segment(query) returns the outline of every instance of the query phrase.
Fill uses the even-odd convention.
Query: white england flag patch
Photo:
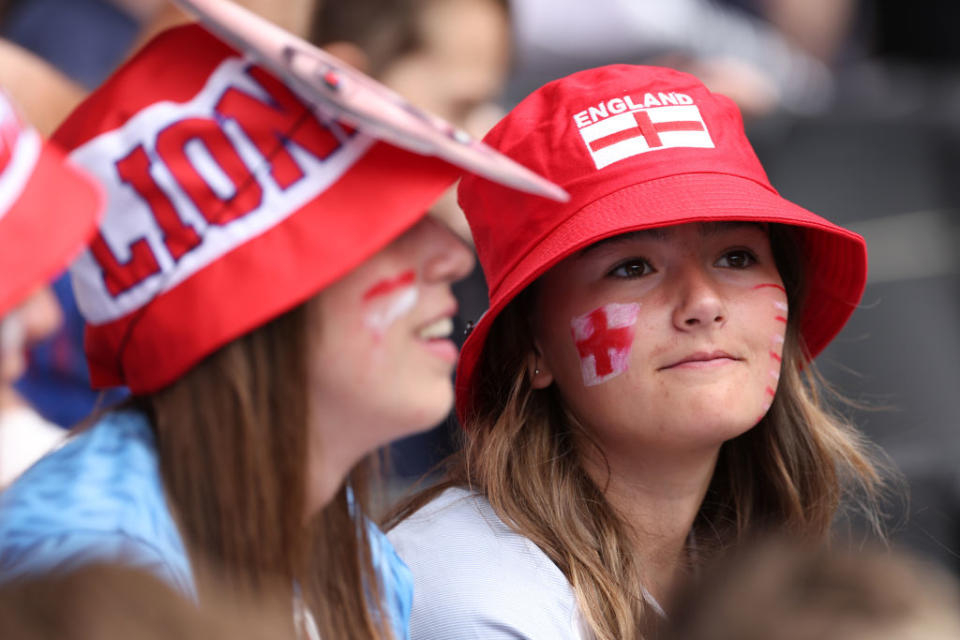
[[[598,169],[630,157],[657,150],[680,147],[715,148],[697,105],[676,105],[632,110],[612,116],[579,129],[583,139]]]

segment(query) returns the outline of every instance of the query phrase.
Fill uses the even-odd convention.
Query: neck
[[[690,531],[710,483],[719,453],[719,445],[698,450],[674,452],[650,451],[642,447],[627,449],[619,446],[603,447],[606,459],[584,460],[587,471],[598,485],[605,489],[606,498],[631,529],[634,546],[643,575],[643,582],[649,592],[661,603],[666,599],[684,568]]]
[[[358,421],[354,412],[339,410],[339,406],[331,402],[321,402],[314,399],[314,404],[311,408],[311,420],[308,439],[305,503],[305,516],[308,520],[325,507],[340,489],[348,474],[363,458],[366,452],[374,450],[377,443],[363,440],[361,434],[375,432],[371,425]],[[348,427],[350,431],[350,437],[344,437],[343,432]]]

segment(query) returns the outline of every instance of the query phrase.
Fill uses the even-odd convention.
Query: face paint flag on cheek
[[[411,269],[395,277],[378,281],[364,293],[363,300],[367,308],[364,318],[364,323],[376,336],[381,336],[400,318],[413,310],[418,300],[419,292],[415,283],[417,274]]]
[[[582,316],[571,319],[571,331],[581,362],[581,372],[585,386],[594,386],[616,377],[628,369],[629,352],[632,345],[635,325],[640,305],[636,303],[623,304],[613,303],[598,308]]]

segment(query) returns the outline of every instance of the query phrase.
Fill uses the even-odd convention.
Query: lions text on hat
[[[323,122],[288,88],[264,70],[237,56],[223,61],[193,98],[185,103],[155,102],[132,117],[121,127],[98,136],[72,152],[71,159],[88,168],[108,186],[107,221],[77,264],[75,271],[100,272],[101,278],[84,278],[84,287],[78,288],[78,301],[88,320],[99,324],[123,316],[248,240],[276,225],[338,180],[371,145],[373,140],[337,123]]]
[[[640,154],[662,149],[681,147],[714,148],[714,144],[697,106],[689,95],[676,92],[648,92],[635,100],[629,95],[606,100],[572,116],[598,170],[618,161]]]

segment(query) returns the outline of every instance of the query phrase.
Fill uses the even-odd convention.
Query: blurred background
[[[746,115],[748,132],[774,185],[788,198],[866,236],[871,252],[871,275],[862,305],[842,334],[817,362],[837,390],[866,408],[846,408],[858,426],[888,453],[910,486],[909,504],[892,504],[889,525],[894,542],[927,556],[960,576],[960,429],[954,394],[960,395],[960,258],[956,249],[960,227],[960,72],[960,5],[946,0],[711,0],[596,0],[589,5],[570,0],[244,0],[240,2],[386,82],[412,100],[480,135],[525,94],[547,81],[580,69],[614,62],[662,64],[697,73],[712,89],[736,99]],[[162,0],[0,0],[0,80],[43,132],[48,134],[73,106],[149,34],[184,17]],[[0,407],[0,430],[12,407],[34,405],[45,423],[66,427],[82,420],[97,403],[112,402],[88,391],[80,344],[82,329],[65,277],[53,285],[64,319],[63,326],[31,349],[27,372]],[[458,427],[452,419],[430,432],[395,445],[392,490],[400,493],[454,447]],[[478,271],[458,287],[463,321],[477,319],[487,304],[482,277]],[[451,195],[439,205],[451,225],[468,234]]]

